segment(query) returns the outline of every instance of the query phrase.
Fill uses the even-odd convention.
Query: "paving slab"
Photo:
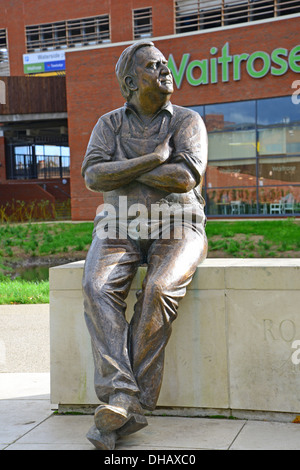
[[[67,415],[55,414],[51,408],[50,399],[50,373],[2,373],[0,377],[0,449],[13,450],[95,450],[94,446],[86,439],[86,434],[93,422],[93,415]],[[243,420],[237,420],[219,419],[148,416],[149,425],[137,433],[118,440],[115,451],[146,450],[171,450],[218,449],[228,449],[232,444],[247,422]]]
[[[300,450],[300,423],[290,423],[268,422],[256,421],[248,421],[246,426],[242,430],[237,437],[231,448],[234,450]]]
[[[49,304],[26,304],[22,305],[0,305],[0,373],[50,372],[50,349],[49,326]]]
[[[0,373],[0,448],[5,448],[29,432],[53,414],[50,402],[50,378],[49,373]]]
[[[48,418],[51,413],[49,402],[45,400],[26,400],[0,400],[0,446],[6,446],[21,438],[34,429],[46,419]]]
[[[24,448],[33,448],[33,446],[45,446],[52,449],[67,448],[83,447],[93,449],[94,447],[87,440],[85,436],[86,433],[93,423],[93,416],[61,415],[53,415],[45,420],[36,427],[19,439],[15,445],[11,446],[11,450],[21,447]]]
[[[220,419],[197,418],[161,417],[154,416],[148,419],[150,425],[137,433],[118,440],[115,448],[115,452],[145,450],[168,451],[233,450],[300,450],[300,426],[296,424],[286,423]],[[20,437],[13,433],[7,436],[6,440],[12,439],[10,446],[0,443],[0,447],[10,450],[96,450],[85,437],[87,431],[93,423],[93,416],[52,415],[35,424],[23,422],[23,426],[32,426],[31,430],[24,427],[24,435]],[[28,410],[31,414],[28,419],[34,419],[34,411],[29,406]],[[36,410],[36,412],[43,412],[48,410]]]
[[[35,334],[32,338],[31,344],[36,343],[35,351],[40,350],[40,362],[31,362],[30,341],[26,346],[28,353],[23,364],[22,360],[22,350],[15,349],[15,357],[19,364],[16,370],[0,373],[0,450],[96,450],[86,438],[86,433],[93,422],[93,415],[56,415],[50,405],[50,374],[48,368],[48,355],[41,352],[48,350],[48,340],[44,341],[44,334]],[[150,425],[137,433],[120,439],[116,446],[116,455],[130,455],[130,451],[180,451],[184,452],[202,450],[300,450],[300,424],[284,422],[238,419],[192,418],[173,416],[151,416],[147,418]],[[22,322],[11,322],[11,335],[8,330],[4,345],[11,344],[9,338],[15,334],[24,339],[22,328],[27,326]],[[23,309],[25,320],[33,317],[28,309]],[[43,322],[46,332],[47,324],[47,312],[44,312]],[[1,308],[0,314],[7,316],[10,310]],[[30,338],[28,325],[28,330],[26,338]]]
[[[117,449],[121,450],[138,449],[167,450],[175,449],[180,450],[207,450],[211,449],[218,450],[227,450],[246,422],[242,420],[214,419],[206,418],[163,417],[156,417],[148,418],[149,425],[138,433],[126,437],[118,442]]]
[[[160,417],[148,417],[149,426],[136,433],[118,440],[116,446],[116,450],[143,450],[147,449],[158,450],[174,450],[215,449],[224,450],[228,448],[245,423],[244,421],[237,421],[196,418]],[[85,436],[88,430],[93,423],[93,416],[54,415],[41,423],[8,448],[12,450],[38,448],[51,449],[69,449],[76,448],[95,449],[88,442]]]

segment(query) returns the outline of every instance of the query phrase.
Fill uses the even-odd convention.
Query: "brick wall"
[[[72,213],[73,219],[90,219],[94,217],[96,208],[102,200],[101,195],[87,190],[80,173],[81,164],[91,132],[99,116],[111,110],[123,105],[123,99],[120,93],[114,70],[117,59],[125,46],[116,46],[101,49],[77,52],[67,54],[67,82],[69,126],[71,153],[72,157],[71,178]],[[230,54],[251,53],[262,50],[270,54],[275,48],[282,47],[290,50],[299,43],[298,28],[298,18],[266,23],[262,25],[254,24],[250,26],[182,37],[178,37],[157,41],[156,46],[168,57],[171,52],[178,66],[184,53],[191,53],[190,60],[202,59],[210,57],[210,48],[217,47],[219,52],[227,41],[230,45]],[[257,79],[251,78],[246,72],[244,62],[241,66],[241,80],[224,83],[211,84],[198,86],[190,86],[185,79],[180,90],[175,90],[172,102],[179,105],[187,106],[291,95],[292,91],[291,85],[294,80],[299,79],[299,74],[289,71],[281,76],[275,77],[268,73],[264,78]]]
[[[164,2],[148,2],[147,0],[130,0],[126,1],[106,0],[25,0],[16,0],[9,2],[6,0],[0,0],[0,28],[8,28],[8,36],[10,60],[10,70],[12,76],[24,75],[22,57],[26,50],[25,26],[56,22],[63,20],[91,17],[106,14],[110,14],[111,22],[111,39],[113,43],[125,41],[131,41],[133,38],[132,23],[132,9],[149,7],[153,3],[153,27],[155,36],[173,34],[174,30],[173,0],[164,0]]]
[[[43,189],[42,185],[32,182],[19,182],[14,181],[9,184],[5,184],[1,185],[1,191],[4,194],[1,194],[0,203],[5,205],[6,202],[10,203],[14,200],[24,202],[47,200],[54,204],[55,200],[55,197],[47,191]]]

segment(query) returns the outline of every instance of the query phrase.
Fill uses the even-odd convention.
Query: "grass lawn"
[[[47,281],[38,283],[21,281],[17,279],[10,281],[10,273],[13,273],[17,266],[32,265],[44,262],[51,266],[61,261],[60,264],[80,259],[84,259],[92,239],[93,223],[62,223],[36,223],[13,225],[0,225],[0,304],[15,303],[49,303],[49,285]],[[300,257],[300,220],[291,218],[283,220],[261,221],[208,221],[206,229],[209,243],[209,258],[230,257],[258,258],[275,257]]]
[[[18,280],[17,279],[12,281],[0,281],[0,305],[9,304],[30,304],[49,303],[49,281],[37,282],[29,282]]]
[[[48,223],[10,224],[0,226],[0,304],[45,303],[49,302],[49,281],[37,282],[29,282],[18,279],[11,280],[10,277],[19,266],[27,266],[39,264],[47,264],[51,265],[64,263],[78,259],[84,259],[91,242],[93,226],[93,223],[83,223],[75,224],[61,222],[63,223]]]
[[[10,224],[0,226],[0,258],[9,258],[13,259],[27,257],[43,257],[56,254],[65,255],[69,253],[73,254],[76,251],[86,251],[91,241],[93,223],[82,223],[76,224],[62,223],[39,223],[8,225]]]
[[[300,219],[291,219],[263,221],[246,221],[224,222],[208,221],[206,233],[207,232],[209,244],[209,257],[250,257],[255,258],[278,257],[300,257]]]

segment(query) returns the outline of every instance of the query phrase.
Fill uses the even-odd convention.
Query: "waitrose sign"
[[[171,53],[168,59],[168,65],[173,75],[177,88],[180,88],[185,77],[189,85],[196,86],[210,84],[215,84],[219,82],[237,81],[242,79],[242,64],[244,63],[246,72],[250,77],[258,79],[264,77],[269,73],[274,76],[280,76],[285,74],[289,69],[294,72],[300,73],[300,45],[295,46],[293,49],[279,48],[273,50],[270,54],[263,51],[256,51],[251,54],[245,53],[233,55],[230,54],[230,46],[228,42],[220,50],[216,47],[210,48],[210,57],[203,59],[190,61],[190,53],[184,53],[180,61],[177,65]]]

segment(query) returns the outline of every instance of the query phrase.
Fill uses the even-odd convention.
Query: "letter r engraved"
[[[263,320],[264,328],[264,338],[267,342],[268,338],[268,334],[270,338],[271,337],[272,340],[276,340],[279,339],[275,337],[273,333],[273,321],[270,319],[265,319]]]

